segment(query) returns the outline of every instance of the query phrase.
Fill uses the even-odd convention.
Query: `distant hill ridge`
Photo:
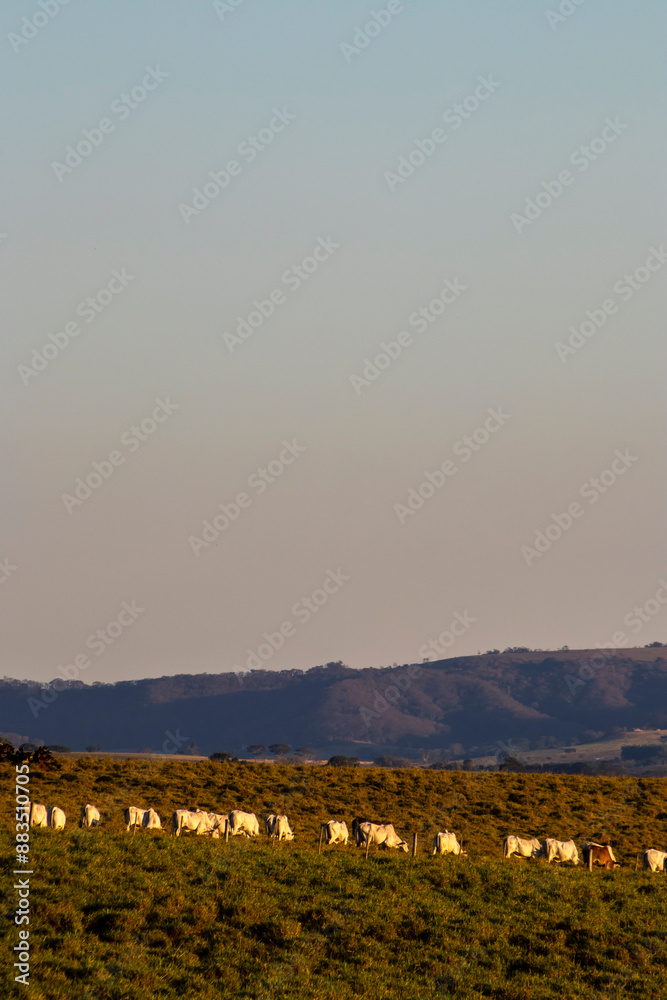
[[[352,669],[339,662],[300,670],[181,675],[88,686],[79,681],[60,681],[48,692],[35,681],[0,680],[0,731],[29,733],[31,738],[82,749],[89,744],[100,744],[103,750],[135,750],[146,747],[172,754],[194,741],[202,754],[224,749],[237,753],[247,744],[280,742],[321,748],[359,745],[357,755],[368,758],[379,748],[401,750],[460,747],[466,752],[520,741],[587,739],[617,727],[667,728],[667,649],[656,647],[621,650],[565,650],[492,653],[383,668]]]

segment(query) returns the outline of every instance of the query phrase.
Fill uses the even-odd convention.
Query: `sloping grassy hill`
[[[32,835],[34,965],[31,995],[36,1000],[120,1000],[127,998],[345,998],[495,998],[509,1000],[636,997],[663,1000],[667,993],[667,878],[633,871],[636,854],[648,846],[667,848],[667,806],[664,779],[602,778],[539,775],[340,769],[248,764],[113,762],[86,759],[65,762],[60,772],[33,775],[33,800],[65,808],[69,824],[64,833],[35,830]],[[221,812],[237,806],[261,813],[285,810],[297,835],[293,843],[272,846],[233,838],[230,842],[123,831],[122,806],[155,806],[166,824],[173,808],[194,805]],[[611,841],[624,867],[612,872],[593,872],[501,858],[501,839],[507,832]],[[364,814],[391,821],[405,838],[418,831],[421,845],[417,859],[378,851],[367,859],[353,846],[316,851],[321,820]],[[2,858],[5,870],[12,868],[13,769],[7,768],[2,793]],[[469,858],[431,858],[430,837],[446,825],[464,839]],[[8,957],[17,937],[14,924],[2,924],[3,996],[24,995],[12,986]],[[100,830],[81,831],[75,826],[81,804],[95,803],[104,815]],[[13,916],[15,902],[10,874],[4,881],[4,912]]]

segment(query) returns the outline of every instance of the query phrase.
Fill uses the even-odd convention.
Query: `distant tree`
[[[360,763],[360,759],[356,757],[350,757],[342,755],[336,755],[331,757],[327,763],[329,766],[340,767],[357,767]]]
[[[569,651],[569,647],[568,645],[564,645],[559,649],[562,651]]]
[[[101,746],[98,742],[98,744],[90,744],[85,747],[86,752],[96,752],[101,751]]]
[[[225,763],[234,760],[234,758],[232,754],[228,752],[216,752],[211,754],[209,758],[212,761],[220,763]]]
[[[514,653],[527,652],[531,651],[529,647],[519,646],[514,647],[508,647],[502,651],[505,653]]]
[[[502,772],[521,772],[525,771],[525,766],[516,758],[510,755],[506,755],[501,761],[498,766],[498,770]]]
[[[308,758],[312,758],[316,752],[314,748],[308,747],[302,747],[294,749],[294,754],[299,757]]]
[[[655,641],[645,645],[644,648],[661,648],[667,645],[663,643],[658,641]]]
[[[405,758],[386,754],[378,757],[373,761],[374,765],[379,767],[396,768],[408,768],[412,766],[412,762]]]
[[[37,750],[39,748],[35,743],[27,742],[20,745],[19,750],[32,752]]]
[[[267,748],[265,745],[259,744],[252,744],[245,747],[245,748],[249,754],[253,757],[260,757],[266,752]]]
[[[290,751],[291,747],[289,744],[279,743],[276,743],[269,745],[268,749],[272,753],[277,757],[281,757],[285,755]]]
[[[72,752],[70,747],[68,746],[56,744],[57,745],[49,745],[44,748],[45,749],[52,752],[59,752],[61,753]]]
[[[200,754],[199,748],[193,739],[183,750],[179,750],[178,753],[185,755],[192,756],[199,756]]]
[[[463,760],[462,765],[463,770],[467,771],[471,771],[473,768],[473,763],[472,759],[468,758]]]
[[[487,654],[499,654],[501,650],[497,649],[491,649],[486,651]]]

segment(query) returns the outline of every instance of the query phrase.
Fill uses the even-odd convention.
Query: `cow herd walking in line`
[[[176,838],[188,833],[216,838],[241,835],[250,838],[260,836],[260,822],[255,814],[236,809],[224,815],[193,808],[174,810],[171,819],[171,832]],[[573,840],[564,841],[548,838],[541,842],[536,838],[525,838],[509,835],[503,840],[503,857],[545,858],[547,862],[569,862],[576,867],[580,862],[579,851]],[[352,839],[356,845],[366,849],[366,855],[371,846],[393,848],[408,853],[408,843],[396,833],[393,824],[378,823],[357,816],[352,822]],[[609,870],[620,867],[610,845],[589,841],[582,845],[583,862],[588,868],[601,867]],[[55,830],[64,830],[67,816],[61,808],[29,803],[29,826],[49,827]],[[141,829],[163,829],[160,817],[155,810],[129,806],[124,812],[126,831]],[[330,820],[321,825],[320,845],[348,844],[350,834],[345,821]],[[269,814],[264,821],[265,834],[272,839],[290,841],[295,837],[285,814]],[[467,856],[454,833],[444,830],[434,836],[431,854]],[[643,853],[642,868],[646,871],[667,873],[667,852],[647,848]],[[99,825],[102,819],[99,810],[90,803],[81,808],[79,826],[84,829]]]

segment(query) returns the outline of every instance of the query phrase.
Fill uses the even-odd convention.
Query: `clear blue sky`
[[[447,656],[512,645],[590,647],[624,631],[630,646],[667,638],[663,605],[636,629],[625,619],[654,596],[665,573],[664,324],[667,272],[664,180],[666,7],[656,1],[587,0],[564,17],[557,2],[270,2],[67,3],[7,0],[0,14],[3,150],[0,163],[5,477],[0,591],[5,675],[47,680],[85,653],[80,678],[89,683],[171,673],[238,669],[259,660],[274,670],[342,660],[355,667],[421,660],[425,645],[443,633]]]

